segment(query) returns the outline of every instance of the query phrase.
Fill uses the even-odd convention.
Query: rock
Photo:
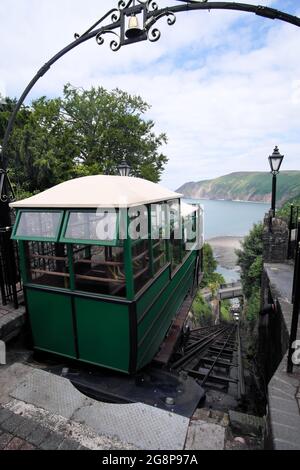
[[[229,411],[229,418],[231,427],[234,432],[238,434],[254,436],[260,437],[263,435],[264,425],[265,423],[263,418],[258,417],[241,413],[234,411]]]

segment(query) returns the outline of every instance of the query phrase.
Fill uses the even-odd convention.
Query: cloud
[[[53,96],[61,94],[63,85],[67,82],[80,86],[102,85],[110,89],[116,87],[139,94],[153,106],[147,116],[155,120],[157,131],[165,131],[170,139],[164,150],[170,159],[162,181],[168,186],[174,188],[189,180],[200,180],[239,170],[267,170],[267,157],[277,144],[286,157],[283,168],[300,169],[299,159],[300,65],[299,61],[300,29],[294,26],[240,12],[221,11],[178,13],[176,25],[168,27],[164,18],[158,23],[162,33],[161,40],[153,44],[144,42],[123,48],[116,53],[109,49],[109,34],[104,45],[99,46],[92,40],[73,51],[58,62],[33,90],[31,98],[42,95]],[[3,18],[0,39],[3,45],[0,66],[0,82],[10,96],[18,96],[40,66],[73,38],[74,31],[81,33],[100,16],[117,4],[116,0],[82,2],[77,0],[15,0],[1,0],[0,17]],[[259,2],[296,14],[291,5],[281,1]],[[164,6],[176,2],[160,0],[159,5]]]

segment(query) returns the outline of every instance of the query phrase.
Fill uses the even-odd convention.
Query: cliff
[[[270,173],[264,172],[236,172],[215,179],[196,182],[190,182],[186,183],[176,190],[187,198],[200,199],[227,200],[237,200],[269,203],[271,198],[272,182],[272,177]],[[281,171],[277,178],[277,198],[278,204],[282,204],[291,199],[300,195],[300,171]]]

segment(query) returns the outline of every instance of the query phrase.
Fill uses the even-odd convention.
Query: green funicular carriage
[[[18,211],[12,238],[18,241],[22,276],[29,320],[35,349],[130,374],[134,373],[149,363],[156,354],[185,298],[197,283],[201,242],[195,237],[189,241],[189,250],[186,242],[188,225],[197,228],[202,218],[199,206],[191,206],[181,202],[181,195],[165,189],[159,185],[138,178],[118,176],[89,176],[68,181],[30,198],[11,204]],[[144,222],[143,237],[137,220],[142,214]],[[134,225],[139,233],[138,237],[131,236],[130,229]],[[175,229],[181,231],[182,237],[174,237]],[[168,228],[170,237],[165,235]]]

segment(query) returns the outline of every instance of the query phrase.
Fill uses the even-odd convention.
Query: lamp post
[[[272,180],[272,198],[271,209],[273,213],[274,217],[275,215],[276,203],[276,191],[277,179],[277,175],[279,172],[284,156],[280,154],[278,147],[276,146],[274,149],[273,154],[269,156],[269,162],[271,170],[271,174],[273,175]]]
[[[118,169],[120,176],[124,176],[126,177],[130,176],[131,169],[130,165],[125,161],[127,160],[123,160],[119,166],[118,165]]]

